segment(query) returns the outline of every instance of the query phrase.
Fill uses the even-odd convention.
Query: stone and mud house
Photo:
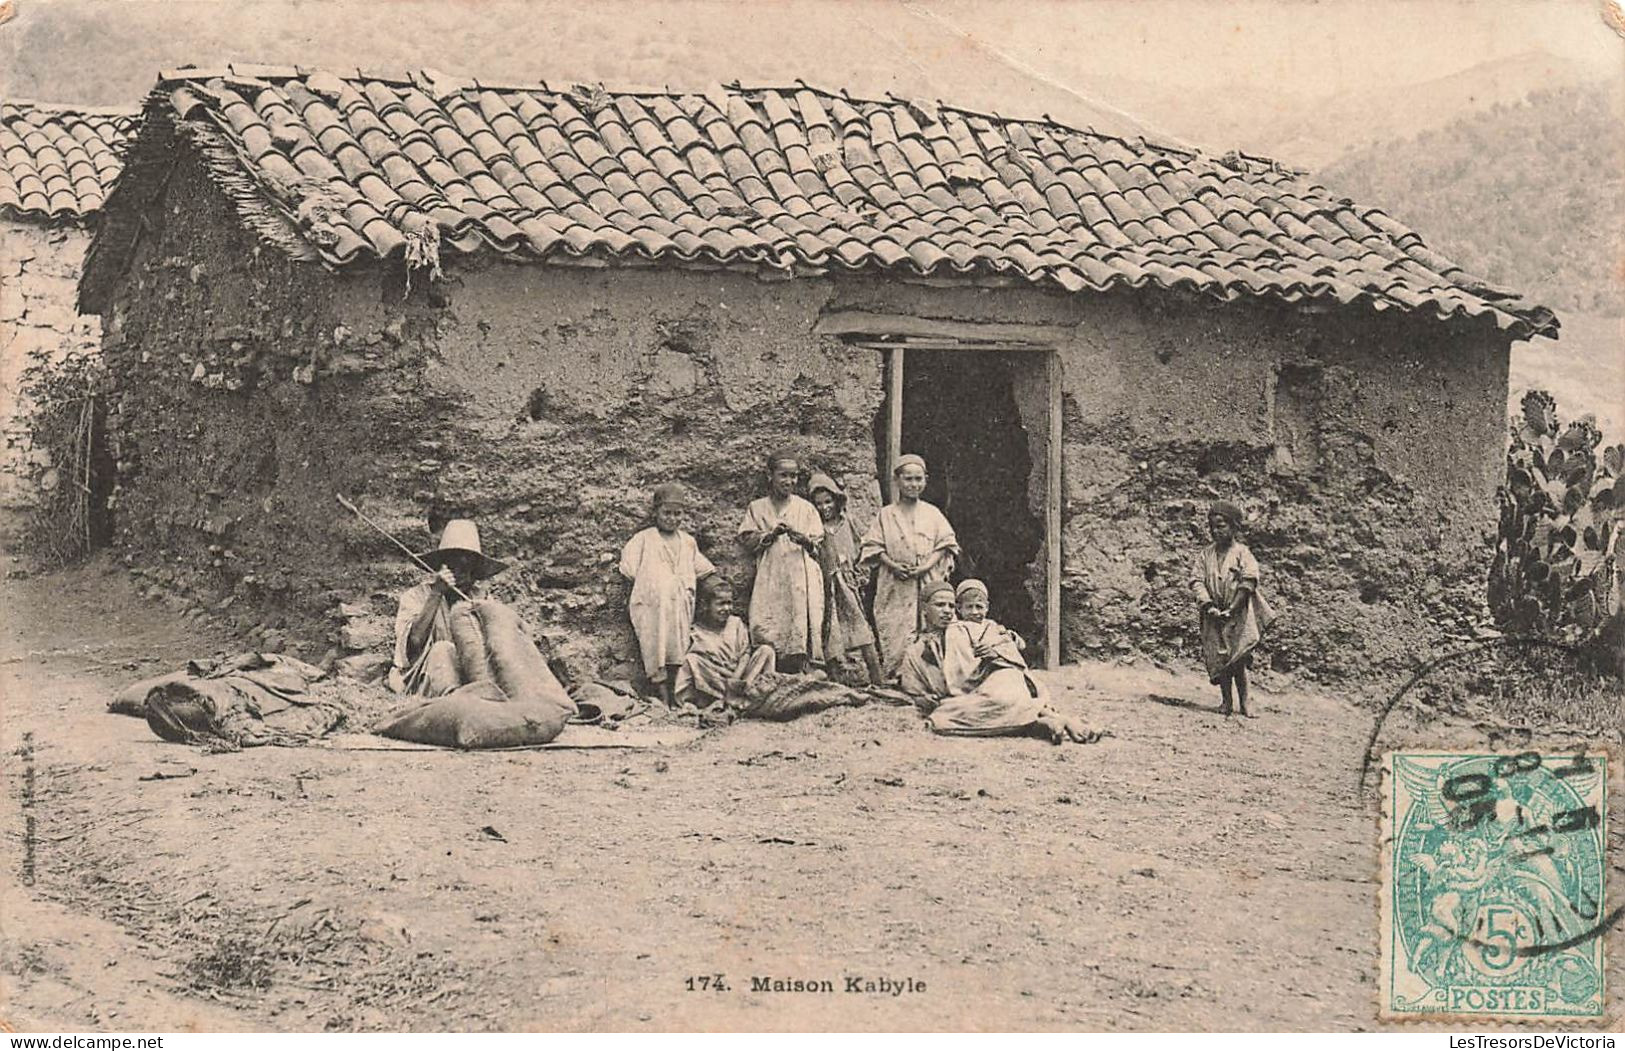
[[[675,478],[699,495],[691,525],[703,549],[747,587],[751,568],[733,538],[746,501],[763,492],[763,454],[786,445],[846,483],[860,522],[873,514],[899,447],[932,463],[931,498],[945,508],[995,606],[1049,661],[1136,651],[1172,658],[1195,650],[1190,572],[1213,497],[1239,499],[1283,622],[1268,654],[1274,666],[1333,678],[1391,666],[1470,615],[1480,594],[1503,451],[1509,345],[1557,329],[1555,316],[1460,270],[1379,209],[1356,204],[1271,161],[896,98],[868,101],[800,85],[674,93],[239,65],[165,72],[150,95],[87,261],[79,306],[100,319],[115,385],[108,432],[117,469],[110,534],[134,567],[261,632],[381,652],[393,595],[419,573],[334,502],[342,492],[421,549],[448,515],[476,517],[491,551],[513,563],[497,590],[521,606],[570,677],[630,675],[633,653],[615,557],[645,520],[652,487]]]
[[[59,369],[70,358],[100,354],[99,318],[78,315],[75,305],[80,270],[90,241],[90,229],[120,164],[116,151],[134,119],[130,112],[64,106],[21,100],[0,101],[0,447],[0,539],[8,548],[17,542],[40,495],[73,483],[43,448],[35,448],[29,423],[32,405],[27,393],[34,377]]]

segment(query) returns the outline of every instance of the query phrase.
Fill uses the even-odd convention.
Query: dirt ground
[[[676,749],[476,753],[264,748],[220,755],[158,741],[141,721],[103,713],[113,688],[231,644],[206,622],[141,599],[119,567],[98,566],[0,584],[6,792],[0,1015],[13,1028],[190,1029],[1374,1029],[1376,814],[1354,787],[1372,716],[1350,699],[1283,690],[1260,693],[1257,720],[1223,720],[1202,677],[1146,664],[1073,666],[1046,678],[1060,704],[1114,735],[1093,746],[934,738],[907,708],[838,710],[786,725],[738,724]],[[751,992],[751,977],[833,980],[835,994]],[[844,992],[846,976],[916,982],[903,994]],[[726,991],[697,988],[724,974]]]

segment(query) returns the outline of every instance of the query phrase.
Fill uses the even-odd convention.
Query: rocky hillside
[[[1516,104],[1495,104],[1404,140],[1381,143],[1351,152],[1320,172],[1321,182],[1360,201],[1372,200],[1420,231],[1436,248],[1489,279],[1557,309],[1606,316],[1625,316],[1625,284],[1620,264],[1625,222],[1618,203],[1625,198],[1625,147],[1620,100],[1593,86],[1541,91]]]

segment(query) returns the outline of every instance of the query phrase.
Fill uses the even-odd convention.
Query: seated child
[[[986,588],[971,580],[959,589],[961,600],[981,599],[962,602],[961,609],[980,620],[955,620],[955,589],[943,582],[922,590],[925,625],[917,632],[901,667],[900,684],[905,692],[912,694],[934,733],[958,736],[1038,736],[1057,744],[1068,740],[1086,744],[1101,737],[1052,708],[1044,690],[1027,672],[1018,637],[985,618]]]
[[[634,535],[624,548],[619,566],[620,573],[632,582],[628,611],[638,642],[645,673],[669,706],[674,700],[674,677],[688,650],[697,581],[715,572],[715,567],[698,548],[695,539],[681,527],[687,507],[685,492],[676,484],[664,484],[655,489],[652,516],[653,524]]]
[[[949,627],[949,632],[962,634],[969,645],[955,645],[952,639],[947,647],[948,657],[964,659],[966,655],[976,662],[976,667],[963,672],[972,689],[995,671],[1006,669],[1018,669],[1025,673],[1028,667],[1024,657],[1025,642],[1020,635],[987,617],[989,598],[986,586],[980,580],[968,579],[959,584],[956,590],[957,619]]]
[[[752,646],[749,631],[742,620],[733,614],[733,594],[730,582],[714,573],[700,582],[696,613],[688,650],[675,675],[675,698],[678,703],[707,708],[719,701],[736,701],[746,708],[757,706],[773,688],[775,655],[771,645]]]

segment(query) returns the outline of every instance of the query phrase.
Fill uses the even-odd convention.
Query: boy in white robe
[[[715,572],[715,567],[698,548],[695,539],[682,526],[687,507],[686,494],[677,484],[665,484],[654,490],[653,524],[634,535],[623,549],[618,571],[632,583],[628,611],[637,638],[644,671],[668,705],[673,704],[676,673],[687,652],[693,617],[697,581]]]

